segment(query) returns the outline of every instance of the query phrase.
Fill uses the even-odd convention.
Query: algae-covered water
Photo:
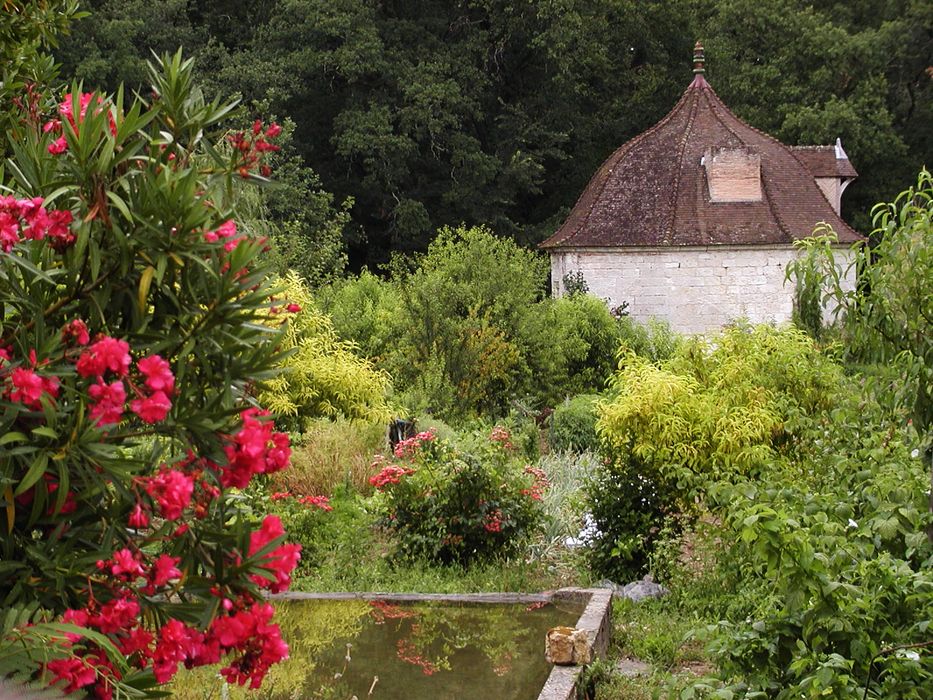
[[[355,696],[360,700],[461,700],[472,697],[493,700],[535,700],[549,675],[550,665],[544,660],[544,638],[549,627],[575,624],[583,607],[564,603],[539,605],[422,603],[394,604],[381,601],[343,600],[304,600],[276,602],[276,619],[290,648],[290,658],[272,669],[258,692],[225,685],[214,667],[179,673],[172,686],[173,696],[176,700],[238,699],[298,700],[319,698],[350,700]]]

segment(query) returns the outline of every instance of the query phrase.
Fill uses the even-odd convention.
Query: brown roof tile
[[[621,146],[598,169],[562,227],[542,244],[541,248],[643,246],[732,245],[788,243],[809,236],[817,223],[826,221],[835,229],[841,242],[853,242],[862,238],[838,216],[815,182],[808,165],[823,167],[825,156],[791,149],[738,119],[721,101],[700,72],[671,112],[653,127]],[[711,202],[703,156],[728,149],[760,157],[761,197],[759,201]]]
[[[841,150],[841,145],[836,146],[790,146],[791,150],[806,167],[814,177],[826,177],[853,178],[857,177],[857,173],[843,150],[841,158],[837,156],[837,150]]]

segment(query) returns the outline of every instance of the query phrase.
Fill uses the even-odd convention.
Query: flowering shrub
[[[178,668],[220,663],[227,681],[258,688],[269,667],[289,653],[261,593],[286,589],[301,547],[283,542],[285,528],[277,515],[251,516],[238,493],[256,476],[281,470],[289,463],[290,443],[252,399],[257,380],[272,374],[280,330],[263,324],[273,291],[260,258],[264,243],[238,228],[231,215],[237,187],[261,168],[277,129],[272,125],[235,138],[231,154],[210,145],[210,133],[233,106],[206,102],[193,90],[191,65],[176,55],[155,72],[151,102],[82,92],[75,86],[60,102],[34,85],[17,115],[7,149],[12,153],[0,197],[0,594],[5,609],[0,634],[0,677],[100,698],[141,693],[172,678]]]
[[[446,441],[438,440],[433,432],[423,432],[396,445],[393,461],[379,459],[373,468],[379,470],[369,481],[378,491],[376,499],[383,512],[382,524],[396,535],[401,552],[444,562],[466,564],[473,560],[508,553],[541,522],[539,499],[548,481],[541,471],[523,467],[512,446],[510,433],[504,428],[497,426],[487,440],[471,454],[460,451]]]

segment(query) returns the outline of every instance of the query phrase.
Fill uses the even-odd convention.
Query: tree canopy
[[[353,266],[385,262],[393,251],[424,250],[442,225],[485,224],[525,245],[538,243],[558,225],[600,163],[611,151],[664,116],[688,83],[690,49],[698,37],[707,45],[709,81],[740,117],[789,144],[831,143],[840,136],[861,177],[846,196],[844,215],[856,227],[868,231],[870,204],[892,198],[930,157],[933,84],[930,75],[933,10],[922,0],[817,1],[685,0],[642,2],[634,0],[427,0],[373,3],[360,0],[250,0],[232,5],[211,0],[89,0],[90,18],[78,21],[57,54],[67,73],[106,87],[141,84],[150,50],[170,50],[181,44],[197,56],[207,91],[242,94],[248,103],[266,106],[273,115],[295,121],[294,149],[337,202],[352,201],[351,220],[343,231]]]

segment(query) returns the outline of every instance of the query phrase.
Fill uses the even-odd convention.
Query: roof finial
[[[693,72],[696,74],[701,74],[705,73],[704,47],[699,40],[695,43],[693,59],[694,63]]]

